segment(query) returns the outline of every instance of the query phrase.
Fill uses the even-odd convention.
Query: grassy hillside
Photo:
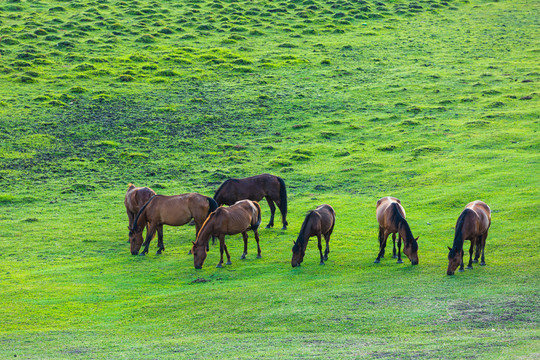
[[[9,358],[241,358],[537,358],[539,353],[539,184],[539,7],[536,1],[336,0],[231,1],[39,1],[9,0],[0,4],[0,314],[0,358]],[[165,254],[142,257],[130,256],[123,199],[129,181],[167,195],[196,191],[211,196],[223,180],[266,172],[284,177],[289,189],[289,230],[261,229],[262,259],[255,259],[255,245],[251,234],[248,258],[241,261],[241,235],[227,238],[234,265],[216,269],[220,251],[213,246],[202,270],[195,270],[187,253],[194,238],[194,227],[165,228]],[[446,277],[447,247],[452,245],[455,222],[464,205],[478,198],[491,205],[493,221],[486,247],[487,266]],[[375,202],[388,194],[402,199],[414,236],[420,236],[419,265],[397,264],[389,256],[373,265],[378,250]],[[332,204],[338,215],[328,263],[319,267],[317,244],[310,242],[302,268],[290,268],[291,248],[306,212],[322,203]],[[263,224],[270,214],[263,202]]]

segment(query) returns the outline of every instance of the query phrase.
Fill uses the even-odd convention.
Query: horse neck
[[[198,236],[197,234],[196,245],[199,246],[203,247],[202,246],[206,247],[213,232],[213,215],[210,216],[205,222],[199,232]]]
[[[414,241],[414,237],[410,228],[406,220],[402,218],[400,221],[399,226],[399,233],[402,238],[407,243],[411,243]]]
[[[469,209],[465,209],[460,215],[460,217],[458,218],[455,230],[455,235],[452,249],[457,251],[461,251],[463,248],[465,236],[465,223],[466,219],[473,211]]]
[[[298,236],[296,243],[300,246],[305,246],[309,238],[311,226],[313,221],[314,221],[313,216],[313,212],[309,212],[306,216]]]

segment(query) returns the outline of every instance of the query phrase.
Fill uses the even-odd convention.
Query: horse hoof
[[[328,256],[326,256],[323,258],[325,262],[326,261],[328,260]]]
[[[486,263],[485,262],[481,262],[480,265],[481,266],[486,266]]]
[[[469,270],[472,270],[474,268],[471,266],[467,266],[468,271]]]
[[[284,226],[280,229],[282,230],[286,230],[287,228],[288,227]]]
[[[259,256],[258,254],[256,258],[259,259],[263,257],[259,254]]]
[[[222,264],[220,263],[215,267],[218,268],[222,268]]]
[[[322,261],[321,260],[320,265],[325,265],[324,261]]]
[[[143,252],[138,255],[140,256],[145,256],[145,253]]]
[[[381,260],[377,259],[373,262],[376,263],[380,263],[380,261]]]
[[[402,259],[398,259],[397,262],[398,264],[402,264],[403,262],[403,260]]]
[[[160,255],[162,252],[163,251],[159,250],[156,252],[156,255]]]
[[[476,260],[473,260],[473,263],[478,263],[478,259],[474,259]]]
[[[264,228],[269,229],[274,226],[269,224]]]
[[[461,269],[457,270],[460,272],[464,272],[464,269],[459,268]]]
[[[246,254],[244,254],[246,253],[242,254],[241,258],[242,260],[246,258]]]
[[[397,255],[393,255],[392,258],[398,258]]]
[[[232,263],[233,262],[229,261],[225,264],[228,265],[232,265]]]

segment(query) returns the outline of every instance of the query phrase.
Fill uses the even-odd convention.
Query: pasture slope
[[[47,359],[367,358],[502,359],[539,358],[540,271],[539,238],[539,20],[539,1],[431,0],[286,0],[276,1],[218,0],[176,1],[124,0],[66,1],[6,0],[0,4],[0,358]],[[239,235],[227,240],[234,264],[217,270],[218,250],[212,247],[203,269],[196,271],[187,252],[193,239],[193,227],[165,228],[165,254],[142,257],[130,255],[123,197],[129,181],[167,195],[195,191],[211,196],[222,180],[267,172],[282,176],[289,185],[289,230],[261,229],[262,259],[255,259],[253,240],[246,260],[239,260],[243,245]],[[455,222],[466,202],[482,198],[494,211],[486,249],[486,264],[451,277],[444,275]],[[388,194],[402,199],[414,235],[419,237],[419,265],[399,264],[387,257],[373,265],[377,252],[376,200]],[[290,268],[291,248],[306,211],[322,203],[330,203],[338,214],[328,262],[320,267],[316,246],[311,241],[302,267]],[[263,202],[263,224],[268,218],[268,206]]]

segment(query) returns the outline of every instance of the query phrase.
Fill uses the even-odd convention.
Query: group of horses
[[[257,258],[261,257],[258,229],[261,223],[261,208],[258,201],[266,199],[271,211],[271,216],[267,228],[273,227],[276,207],[281,211],[283,229],[287,229],[287,194],[285,182],[279,177],[267,173],[246,178],[226,180],[218,189],[213,198],[196,193],[190,193],[172,196],[158,195],[152,190],[146,187],[137,187],[130,183],[124,201],[129,221],[129,240],[132,255],[137,255],[143,245],[144,249],[139,255],[145,255],[156,232],[158,236],[158,255],[165,249],[163,241],[163,225],[179,226],[194,222],[196,235],[190,252],[193,256],[195,269],[201,269],[209,250],[209,240],[217,237],[220,242],[220,260],[217,267],[223,267],[223,252],[227,257],[227,265],[231,265],[231,258],[225,242],[225,235],[243,234],[244,250],[241,258],[245,259],[248,252],[247,244],[248,238],[247,231],[253,231],[257,245]],[[472,269],[472,262],[478,262],[481,253],[481,265],[485,265],[484,249],[491,221],[491,211],[488,205],[478,200],[468,204],[457,219],[453,247],[449,247],[447,275],[453,275],[458,266],[460,272],[464,271],[464,240],[470,240],[471,244],[469,251],[470,257],[467,269]],[[393,247],[393,258],[398,258],[397,263],[403,263],[401,256],[401,247],[403,241],[403,252],[414,266],[418,264],[418,237],[414,237],[407,221],[405,211],[399,199],[392,197],[383,197],[377,201],[376,216],[379,226],[379,253],[374,263],[379,263],[384,256],[388,236],[392,233]],[[328,259],[330,237],[335,226],[336,213],[330,205],[324,204],[308,212],[303,222],[297,240],[293,243],[291,264],[294,268],[302,263],[310,236],[317,237],[321,265]],[[322,249],[322,236],[326,243],[324,255]],[[143,243],[143,231],[146,227],[146,236]],[[475,258],[471,257],[476,247]],[[396,233],[398,239],[396,252]]]

